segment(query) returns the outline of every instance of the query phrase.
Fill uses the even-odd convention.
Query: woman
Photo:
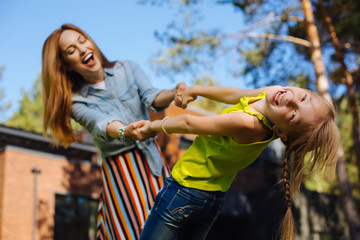
[[[139,122],[132,127],[140,127],[144,123],[140,120],[149,119],[147,108],[156,111],[162,111],[173,101],[177,89],[185,89],[185,83],[179,83],[176,88],[168,90],[160,90],[153,87],[140,67],[131,61],[125,61],[109,62],[90,37],[82,30],[74,25],[64,24],[47,38],[43,46],[42,59],[42,78],[44,98],[44,133],[50,133],[56,144],[70,145],[74,140],[74,135],[70,120],[72,118],[88,130],[94,138],[94,143],[98,148],[103,159],[102,166],[102,189],[99,204],[97,237],[101,239],[139,239],[142,226],[147,218],[157,192],[162,188],[164,179],[169,174],[158,146],[151,136],[143,138],[136,132],[126,126],[130,123]],[[135,141],[131,139],[147,140],[143,142]]]
[[[234,105],[224,110],[221,115],[200,117],[189,115],[181,115],[151,122],[140,129],[145,137],[162,131],[166,133],[183,133],[198,134],[193,143],[174,166],[172,170],[172,176],[166,179],[165,187],[159,192],[149,218],[141,235],[141,239],[151,240],[192,239],[196,240],[205,239],[212,225],[220,212],[226,193],[238,171],[248,166],[256,159],[269,143],[278,137],[282,140],[286,147],[284,161],[284,176],[283,180],[287,210],[282,227],[282,240],[294,240],[294,222],[291,209],[292,204],[290,194],[297,191],[306,165],[310,166],[311,170],[320,171],[325,168],[325,174],[330,177],[334,176],[340,143],[339,131],[334,120],[335,116],[332,105],[316,94],[306,89],[290,87],[273,86],[259,89],[247,90],[228,87],[209,87],[195,86],[186,88],[176,99],[179,106],[186,107],[188,101],[200,96]],[[310,152],[306,162],[305,156]]]

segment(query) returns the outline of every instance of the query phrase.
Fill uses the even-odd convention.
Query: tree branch
[[[308,41],[300,38],[289,36],[283,36],[271,34],[263,33],[250,33],[252,32],[243,34],[242,38],[260,38],[276,40],[280,40],[290,42],[308,47],[310,48],[311,47],[311,43]]]
[[[259,33],[253,33],[249,31],[254,29],[274,22],[291,20],[290,21],[304,22],[302,21],[304,20],[296,16],[284,16],[272,17],[272,14],[269,14],[265,20],[259,22],[239,31],[227,34],[210,36],[211,37],[205,37],[179,43],[175,43],[175,49],[181,49],[183,46],[194,45],[209,43],[213,41],[231,38],[237,38],[242,39],[247,38],[262,38],[269,39],[286,41],[305,46],[310,48],[312,44],[308,41],[300,38],[289,36],[281,36],[272,34],[264,33],[263,34]]]

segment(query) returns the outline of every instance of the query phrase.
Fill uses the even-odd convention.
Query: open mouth
[[[86,55],[82,62],[83,64],[87,64],[92,61],[94,60],[93,53],[90,53]]]
[[[279,105],[283,96],[285,95],[286,91],[278,91],[274,96],[274,103],[276,106],[280,106]]]

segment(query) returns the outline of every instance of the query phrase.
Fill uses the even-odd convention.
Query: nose
[[[86,47],[80,45],[78,48],[79,48],[80,54],[82,57],[86,52]]]
[[[286,97],[286,105],[288,106],[292,106],[296,104],[296,99],[294,94],[293,93],[288,91],[286,95],[287,99]]]

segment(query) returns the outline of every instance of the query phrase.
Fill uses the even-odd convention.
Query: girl
[[[132,139],[146,140],[134,131],[130,134],[123,131],[127,124],[144,119],[149,119],[147,108],[157,112],[163,110],[174,100],[176,89],[186,87],[183,83],[170,90],[161,90],[153,87],[140,67],[132,61],[125,61],[109,62],[90,37],[83,30],[73,25],[65,24],[53,32],[45,41],[42,54],[42,75],[44,102],[44,133],[50,133],[57,144],[69,145],[75,140],[73,131],[70,121],[71,117],[87,129],[92,135],[102,158],[102,190],[100,194],[97,223],[97,239],[139,239],[141,228],[148,216],[148,212],[152,207],[155,196],[164,184],[164,180],[169,174],[157,143],[152,139],[145,142],[133,141]]]
[[[149,218],[141,235],[141,239],[205,239],[213,223],[220,212],[225,195],[237,172],[251,164],[271,141],[279,137],[286,146],[284,162],[284,182],[287,211],[282,226],[282,239],[287,240],[294,239],[294,221],[292,217],[290,191],[297,192],[305,167],[309,165],[311,170],[319,171],[324,168],[330,177],[334,175],[340,142],[338,129],[334,121],[334,111],[332,105],[311,91],[302,88],[274,86],[251,90],[244,90],[228,87],[208,87],[194,86],[186,89],[176,97],[176,103],[184,108],[189,101],[193,101],[197,96],[201,96],[226,103],[235,105],[224,110],[221,115],[200,117],[189,115],[181,115],[149,123],[140,129],[144,136],[150,135],[162,131],[168,134],[173,133],[189,133],[198,135],[191,146],[178,161],[172,169],[172,176],[166,179],[165,187],[159,192]],[[310,152],[309,159],[305,162],[305,155]]]

